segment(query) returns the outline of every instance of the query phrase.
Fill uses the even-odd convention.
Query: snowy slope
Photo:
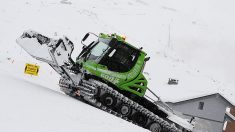
[[[144,132],[145,130],[125,121],[100,110],[71,98],[63,94],[54,91],[48,88],[11,75],[7,73],[0,71],[0,91],[0,102],[1,106],[0,115],[0,131],[5,132],[12,132],[16,131],[21,132],[66,132],[64,131],[75,132],[79,131],[86,132],[100,132],[107,131],[111,132],[130,131]]]
[[[58,38],[63,35],[68,36],[75,44],[75,51],[72,55],[75,59],[81,49],[80,41],[84,34],[89,31],[97,33],[101,32],[108,33],[117,33],[127,35],[127,41],[139,47],[143,47],[151,58],[145,68],[145,74],[149,80],[149,87],[166,101],[173,101],[177,99],[184,98],[209,93],[213,93],[218,92],[225,96],[234,103],[235,97],[234,84],[223,83],[226,82],[234,82],[231,78],[235,75],[233,67],[234,57],[233,35],[235,30],[233,25],[234,21],[231,16],[233,1],[229,0],[226,3],[221,0],[201,0],[197,1],[189,0],[144,0],[92,0],[88,1],[76,0],[23,0],[19,1],[15,0],[2,1],[0,5],[0,79],[1,90],[9,94],[0,93],[7,107],[8,101],[13,103],[10,93],[15,91],[13,89],[17,85],[24,89],[20,94],[17,105],[23,105],[21,100],[28,100],[24,96],[29,95],[32,91],[36,97],[36,93],[28,87],[36,87],[36,89],[42,89],[48,88],[59,92],[58,83],[59,76],[46,64],[37,61],[31,57],[16,44],[15,40],[21,35],[24,30],[31,29],[35,30],[50,37]],[[39,77],[31,77],[23,73],[25,63],[31,63],[40,65]],[[10,122],[16,122],[20,119],[16,116],[23,118],[20,113],[26,114],[26,109],[33,109],[28,107],[15,114],[15,117],[9,122],[4,123],[9,126]],[[68,98],[51,92],[46,91],[41,94],[42,90],[38,90],[40,96],[43,98],[45,94],[57,98]],[[68,104],[69,111],[74,109],[78,110],[83,105],[76,101],[79,106],[73,106],[69,104],[75,102],[71,99],[66,99]],[[168,78],[174,78],[179,79],[179,85],[173,86],[167,85]],[[9,108],[4,110],[0,109],[0,113],[5,113],[9,116],[13,110]],[[71,119],[72,126],[78,124],[86,124],[86,119],[73,123]],[[111,121],[114,124],[122,125],[123,122],[118,120]],[[50,126],[45,124],[45,127],[43,131],[50,131]],[[11,80],[15,80],[9,84],[9,89],[3,88]],[[91,131],[96,129],[101,130],[98,125],[94,125]],[[104,124],[103,128],[110,128],[112,127]],[[22,122],[31,123],[22,118]],[[54,123],[50,122],[53,127],[59,122]],[[71,131],[75,131],[77,127],[72,127]],[[105,120],[101,113],[100,120]],[[57,106],[63,110],[67,107]],[[34,100],[40,103],[39,97]],[[47,103],[41,107],[49,107]],[[5,119],[0,120],[0,125]],[[138,128],[132,128],[136,130],[141,130]],[[50,120],[51,118],[45,118]],[[57,126],[63,126],[62,124]],[[58,130],[54,127],[52,128]]]
[[[149,0],[145,1],[137,0],[121,0],[117,1],[113,0],[105,1],[107,0],[77,1],[73,0],[69,1],[63,0],[46,0],[36,1],[30,0],[24,1],[20,1],[9,0],[0,5],[0,11],[1,19],[0,24],[1,28],[6,30],[0,30],[0,36],[5,36],[0,39],[1,50],[0,50],[1,56],[5,56],[3,60],[9,57],[16,61],[21,61],[19,71],[24,67],[24,63],[39,63],[41,67],[41,78],[36,80],[44,84],[44,80],[48,80],[48,73],[55,74],[51,68],[45,64],[34,60],[27,54],[15,43],[15,39],[25,30],[29,29],[33,29],[51,37],[58,37],[66,34],[75,44],[75,52],[71,55],[75,58],[78,54],[81,48],[80,41],[84,34],[89,31],[97,33],[101,32],[110,33],[116,32],[117,33],[127,35],[127,40],[139,47],[143,46],[145,50],[151,58],[146,67],[145,73],[149,73],[150,79],[150,87],[155,91],[163,98],[169,99],[169,97],[173,99],[181,97],[176,94],[169,94],[169,91],[177,91],[186,92],[185,96],[191,96],[197,94],[201,94],[218,92],[223,94],[234,100],[234,85],[226,84],[222,82],[230,80],[225,78],[233,75],[233,68],[228,68],[233,64],[228,64],[223,61],[217,59],[226,57],[227,62],[234,62],[229,59],[233,58],[233,52],[229,52],[234,48],[229,47],[230,43],[226,43],[213,45],[218,37],[214,35],[215,31],[223,35],[222,30],[216,30],[215,26],[221,26],[220,20],[213,24],[213,20],[217,20],[213,13],[215,7],[220,4],[220,0],[217,0],[212,7],[209,6],[210,0],[205,3],[200,2],[182,0],[175,2],[170,0],[164,1],[159,1]],[[166,85],[167,79],[172,77],[180,80],[180,85],[175,87]],[[215,47],[219,49],[224,49],[221,54],[214,55],[214,51],[211,51],[211,47]],[[225,64],[224,70],[229,70],[231,74],[227,75],[220,67]],[[224,10],[225,11],[217,14],[221,16],[228,11]],[[219,74],[224,73],[222,76],[211,76],[214,74]],[[57,81],[53,76],[53,84]],[[209,63],[204,62],[207,57]],[[227,58],[227,53],[232,56]],[[210,13],[206,10],[210,7]],[[14,68],[8,71],[17,70]],[[221,37],[221,41],[226,38]],[[214,57],[209,57],[212,53]],[[224,4],[229,6],[229,3]]]

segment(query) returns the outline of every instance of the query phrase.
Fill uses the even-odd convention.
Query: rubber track
[[[90,81],[82,80],[83,84],[81,85],[88,87],[94,87],[91,89],[98,88],[99,88],[107,93],[111,94],[113,96],[117,99],[127,104],[137,111],[141,113],[146,116],[153,121],[154,121],[159,124],[166,130],[170,132],[181,132],[183,131],[174,126],[176,125],[173,123],[171,124],[169,123],[163,119],[156,115],[152,112],[135,102],[126,97],[122,94],[105,84],[101,82],[94,80],[88,80]],[[91,104],[105,111],[123,119],[133,123],[133,121],[129,120],[125,117],[124,117],[120,114],[112,110],[105,106],[100,102],[95,99],[91,98],[93,99],[88,100]]]

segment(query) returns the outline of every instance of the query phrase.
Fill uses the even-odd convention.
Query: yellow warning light
[[[124,41],[125,41],[127,37],[124,35],[121,36]]]

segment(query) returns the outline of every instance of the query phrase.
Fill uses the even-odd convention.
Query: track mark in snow
[[[81,10],[77,10],[77,12],[79,12],[81,14],[88,15],[86,16],[92,17],[96,19],[98,19],[98,16],[95,12],[85,9]]]
[[[169,11],[176,12],[178,11],[176,9],[164,6],[161,7],[161,8]]]
[[[66,4],[71,5],[73,3],[67,0],[61,0],[60,3],[62,4]]]
[[[142,0],[135,0],[136,2],[141,4],[147,6],[148,4]]]

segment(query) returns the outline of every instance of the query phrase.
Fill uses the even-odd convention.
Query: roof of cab
[[[99,36],[101,38],[107,39],[116,38],[117,40],[122,42],[130,46],[135,49],[139,50],[146,55],[148,54],[146,53],[142,50],[139,48],[137,48],[129,43],[125,41],[125,38],[121,36],[116,34],[116,33],[109,35],[111,34],[108,34],[100,33]]]

